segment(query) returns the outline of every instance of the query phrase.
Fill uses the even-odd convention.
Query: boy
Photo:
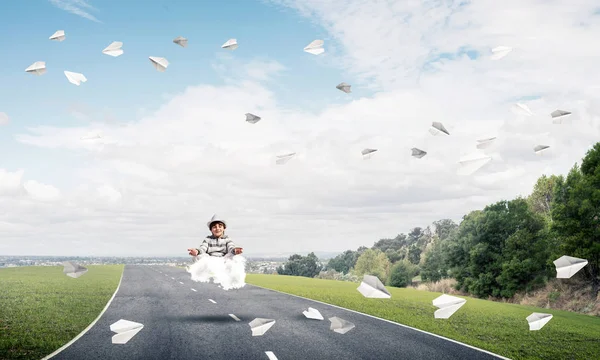
[[[223,257],[229,254],[234,255],[238,255],[242,253],[242,248],[236,247],[232,240],[228,236],[224,234],[226,228],[226,224],[225,220],[221,219],[215,214],[207,224],[208,227],[212,234],[206,237],[199,248],[188,248],[189,254],[192,256],[198,256],[204,254],[211,255],[209,256]]]
[[[191,275],[192,281],[207,282],[212,278],[214,282],[220,284],[223,290],[238,289],[245,286],[245,260],[243,256],[233,256],[242,254],[242,248],[236,246],[228,236],[224,234],[226,227],[226,222],[215,214],[207,224],[212,234],[206,237],[199,248],[188,248],[189,254],[194,257],[194,264],[188,267],[187,270]]]

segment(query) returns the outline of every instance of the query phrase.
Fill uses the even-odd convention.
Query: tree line
[[[459,225],[450,219],[437,220],[425,228],[415,227],[407,234],[400,234],[393,238],[380,239],[370,248],[363,246],[355,250],[348,250],[332,259],[325,265],[320,264],[313,252],[307,256],[292,255],[287,263],[277,269],[278,274],[314,277],[323,271],[333,271],[358,277],[367,274],[376,276],[387,286],[402,287],[410,285],[413,278],[419,275],[422,281],[436,282],[443,279],[452,278],[456,280],[456,289],[478,297],[512,298],[518,291],[530,291],[542,287],[551,279],[557,277],[553,261],[563,255],[587,259],[589,264],[574,277],[591,286],[591,297],[597,298],[600,286],[600,141],[586,153],[579,166],[576,162],[566,176],[560,175],[541,176],[534,185],[532,193],[526,197],[519,196],[512,200],[502,200],[464,215]]]

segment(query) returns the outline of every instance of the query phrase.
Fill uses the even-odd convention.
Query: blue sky
[[[69,114],[68,108],[74,106],[91,110],[99,120],[107,113],[121,123],[139,120],[141,109],[150,112],[165,103],[165,96],[180,93],[188,86],[203,84],[222,85],[225,81],[211,65],[223,63],[223,57],[239,62],[255,60],[276,60],[287,68],[269,85],[281,105],[287,108],[304,108],[314,112],[327,105],[368,94],[356,86],[351,97],[345,97],[334,86],[343,81],[351,83],[353,79],[341,71],[325,56],[316,56],[303,52],[302,48],[315,39],[325,39],[327,51],[335,51],[335,45],[324,30],[292,11],[257,1],[144,1],[143,7],[136,1],[96,1],[89,3],[98,10],[87,10],[102,23],[95,22],[55,7],[48,1],[41,0],[34,2],[7,2],[0,5],[0,25],[5,34],[0,41],[3,49],[10,49],[8,56],[3,56],[0,78],[0,110],[11,116],[10,124],[0,129],[0,162],[9,172],[25,166],[26,178],[57,173],[53,180],[63,184],[66,180],[60,178],[61,169],[70,167],[80,159],[74,153],[63,150],[51,150],[20,144],[13,138],[15,134],[22,133],[29,127],[41,125],[54,126],[87,125]],[[113,41],[123,41],[124,55],[114,58],[100,52]],[[149,61],[148,56],[166,57],[171,64],[165,73],[156,72]],[[89,81],[78,87],[69,83],[63,74],[64,70],[83,73]],[[48,72],[40,77],[28,74],[23,70],[36,61],[45,61]],[[220,48],[229,38],[236,38],[240,47],[232,52]],[[66,40],[62,42],[49,41],[49,36],[59,29],[66,30]],[[183,49],[171,41],[179,35],[189,39],[188,47]]]

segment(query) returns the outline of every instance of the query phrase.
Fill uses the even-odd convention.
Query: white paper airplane
[[[512,108],[515,113],[527,116],[531,116],[534,114],[533,113],[526,104],[518,103],[512,106],[514,107]]]
[[[321,40],[314,40],[304,48],[304,51],[311,54],[316,55],[322,54],[325,51],[323,47],[325,41]]]
[[[271,319],[259,318],[257,318],[252,321],[249,324],[251,328],[252,334],[252,336],[262,336],[267,331],[275,324],[275,320]]]
[[[466,303],[466,299],[456,297],[444,294],[439,297],[433,300],[433,306],[440,308],[434,312],[434,318],[448,319],[452,315]]]
[[[539,330],[549,322],[553,317],[553,315],[544,313],[536,313],[534,312],[526,318],[529,324],[529,330],[532,331]]]
[[[371,298],[391,298],[391,295],[379,279],[375,276],[365,274],[362,281],[360,285],[357,289],[364,297]]]
[[[188,39],[181,36],[179,36],[173,40],[173,44],[174,43],[181,46],[182,47],[187,47],[188,41]]]
[[[324,318],[318,310],[311,307],[309,307],[308,310],[303,311],[303,315],[304,314],[306,318],[320,320],[324,320]]]
[[[48,38],[51,40],[61,42],[65,40],[66,37],[65,34],[64,30],[57,30],[53,35]]]
[[[432,122],[432,124],[429,130],[429,131],[431,134],[436,136],[441,134],[442,133],[449,135],[449,133],[446,129],[441,122]]]
[[[254,124],[261,120],[261,117],[255,115],[250,113],[246,113],[245,115],[246,117],[246,121],[249,123]]]
[[[553,118],[553,123],[556,124],[560,124],[572,114],[571,112],[558,109],[551,113],[551,117]]]
[[[538,145],[534,147],[534,151],[536,154],[537,155],[543,155],[543,153],[550,147],[546,145]]]
[[[361,151],[361,153],[364,161],[365,160],[370,159],[374,154],[374,153],[378,151],[379,150],[375,149],[366,148]]]
[[[278,165],[282,165],[286,163],[297,154],[295,153],[288,153],[290,154],[279,155],[277,156],[276,163]]]
[[[492,157],[484,155],[479,152],[476,152],[463,157],[458,161],[460,166],[457,172],[458,175],[471,175],[477,171],[492,160]]]
[[[63,272],[64,273],[68,276],[73,278],[77,278],[81,276],[86,273],[88,269],[82,266],[69,261],[62,262],[64,267]]]
[[[77,86],[81,86],[81,83],[87,82],[87,78],[82,74],[68,71],[64,71],[64,73],[67,78],[69,82]]]
[[[118,333],[112,336],[112,344],[125,344],[132,338],[141,330],[143,329],[144,325],[140,323],[130,321],[122,319],[110,325],[110,331]]]
[[[330,322],[331,322],[330,329],[331,330],[337,333],[344,334],[353,329],[355,326],[354,324],[348,321],[342,319],[338,317],[333,317],[329,318]]]
[[[46,73],[47,69],[46,70],[46,65],[44,61],[39,61],[35,62],[27,68],[25,70],[26,72],[37,75],[42,75]]]
[[[485,149],[491,146],[494,142],[496,138],[497,137],[494,137],[490,138],[477,140],[477,144],[478,143],[476,146],[477,149]]]
[[[506,46],[499,46],[492,49],[492,53],[493,53],[491,57],[492,60],[498,60],[504,57],[513,50],[511,49],[513,48]]]
[[[577,258],[564,255],[559,258],[553,262],[555,265],[557,273],[557,278],[570,278],[588,264],[588,261],[585,259]]]
[[[113,42],[102,51],[104,54],[115,57],[122,55],[124,52],[122,49],[123,43],[118,41],[114,41],[116,42]]]
[[[160,57],[158,57],[150,56],[149,59],[156,70],[160,72],[165,72],[165,71],[169,65],[169,63],[167,59]]]
[[[427,152],[417,148],[413,148],[411,149],[412,153],[411,156],[418,158],[421,158],[427,155]]]
[[[238,48],[238,45],[237,40],[232,38],[233,39],[230,39],[222,45],[222,48],[230,50],[234,50]]]
[[[336,88],[346,93],[351,93],[351,85],[348,84],[344,82],[342,82],[336,86]]]

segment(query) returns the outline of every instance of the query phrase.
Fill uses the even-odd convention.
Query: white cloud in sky
[[[68,12],[86,19],[96,22],[101,22],[94,16],[87,11],[92,10],[97,11],[88,1],[82,0],[48,0],[52,5]]]
[[[72,128],[44,126],[30,129],[30,134],[16,134],[16,140],[36,147],[89,152],[89,161],[64,176],[75,177],[82,183],[77,189],[55,189],[41,179],[25,180],[28,171],[0,172],[0,231],[8,230],[0,245],[0,253],[31,253],[25,243],[48,254],[141,255],[186,255],[188,246],[198,245],[208,230],[205,223],[216,212],[230,221],[229,233],[249,254],[288,251],[341,251],[355,248],[443,218],[459,219],[468,212],[500,200],[528,194],[539,175],[565,173],[583,157],[590,144],[600,139],[600,73],[595,71],[600,53],[595,41],[600,35],[600,16],[594,15],[595,1],[476,1],[460,7],[447,2],[397,1],[344,1],[328,2],[316,1],[277,1],[322,25],[337,43],[341,65],[360,82],[379,91],[371,97],[357,98],[346,104],[333,104],[317,113],[286,109],[278,103],[272,84],[281,72],[294,70],[260,55],[243,63],[225,55],[213,68],[229,80],[224,86],[191,85],[154,112],[123,127],[99,122]],[[496,144],[485,152],[494,159],[473,176],[457,176],[458,159],[476,150],[476,140],[496,136]],[[491,48],[501,45],[511,46],[515,49],[502,60],[490,61]],[[558,108],[574,112],[564,124],[552,124],[550,113]],[[514,115],[510,107],[517,102],[526,103],[535,115],[530,117]],[[433,121],[441,121],[451,134],[434,136],[427,132]],[[275,156],[296,151],[297,155],[283,166],[275,166]],[[467,48],[481,53],[476,60],[455,53]],[[422,160],[410,156],[412,146],[429,152]],[[247,111],[263,118],[255,125],[244,122]],[[100,130],[103,139],[82,141],[80,137]],[[539,144],[551,146],[543,156],[537,156],[532,149]],[[361,149],[379,149],[369,160],[362,160]],[[455,54],[453,60],[438,57],[443,53]],[[524,96],[540,96],[534,100],[522,100]]]

